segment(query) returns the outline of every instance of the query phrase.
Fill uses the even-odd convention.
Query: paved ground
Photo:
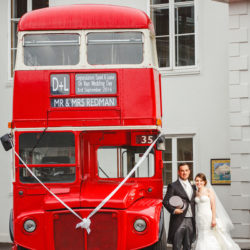
[[[11,250],[11,245],[6,243],[0,243],[0,250]],[[173,248],[169,247],[168,246],[168,250],[171,250]],[[246,250],[250,250],[250,249],[246,249]]]
[[[0,250],[11,250],[11,245],[6,243],[0,243]],[[171,250],[173,248],[168,248],[168,250]]]
[[[11,250],[11,245],[6,243],[0,243],[0,250]],[[168,248],[168,250],[171,250],[173,248]]]
[[[0,243],[0,250],[10,250],[11,249],[11,245],[6,243]]]

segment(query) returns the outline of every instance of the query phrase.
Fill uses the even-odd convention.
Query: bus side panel
[[[45,227],[40,226],[44,224],[44,220],[43,199],[43,195],[34,196],[34,195],[30,196],[25,194],[22,188],[14,183],[13,195],[14,199],[13,210],[14,234],[14,243],[23,247],[32,248],[37,250],[41,250],[45,249],[45,245],[46,240],[41,241],[41,235],[45,236]],[[24,222],[28,219],[33,219],[37,224],[37,229],[32,234],[25,231],[23,226]],[[24,194],[22,195],[19,194],[23,191]],[[42,190],[41,194],[46,192]],[[36,243],[39,242],[39,245]]]
[[[156,102],[155,103],[156,113],[156,117],[157,119],[161,119],[162,115],[162,104],[161,81],[161,77],[160,73],[156,70],[153,70],[153,76],[154,80],[153,80],[155,88],[155,98]]]
[[[134,69],[124,69],[124,74],[122,88],[122,109],[123,125],[156,125],[155,95],[154,92],[154,84],[152,74],[152,69],[140,69],[142,70]]]
[[[127,239],[126,245],[126,249],[140,249],[151,246],[159,240],[159,226],[160,216],[162,205],[161,200],[145,199],[141,199],[132,205],[127,212],[128,221],[127,223],[128,227],[126,228],[127,232]],[[144,218],[147,224],[147,228],[142,232],[136,232],[132,226],[137,218]]]
[[[46,126],[48,101],[49,101],[48,96],[49,87],[48,82],[48,71],[16,71],[14,77],[13,103],[13,122],[19,122],[19,124],[23,124],[19,127],[33,127],[33,121],[36,121],[34,125],[36,124],[41,127]]]

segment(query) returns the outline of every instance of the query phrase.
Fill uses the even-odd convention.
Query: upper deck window
[[[43,66],[66,65],[75,65],[79,63],[80,36],[77,34],[34,34],[30,35],[25,35],[23,40],[24,52],[24,64],[28,66]]]
[[[93,65],[112,64],[138,64],[142,63],[143,59],[143,38],[141,32],[100,32],[102,33],[89,33],[87,36],[87,57],[88,63]]]

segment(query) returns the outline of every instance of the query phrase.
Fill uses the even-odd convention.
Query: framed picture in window
[[[231,178],[230,163],[230,159],[211,159],[211,184],[214,185],[230,185],[231,183]]]

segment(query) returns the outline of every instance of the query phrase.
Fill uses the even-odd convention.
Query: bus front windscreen
[[[19,136],[19,153],[25,163],[29,166],[32,171],[41,181],[46,182],[73,182],[75,179],[75,137],[73,133],[67,132],[59,132],[57,133],[47,132],[37,133],[24,133]],[[27,170],[20,160],[19,164],[20,174],[20,181],[24,183],[32,183],[36,182],[36,181]]]

